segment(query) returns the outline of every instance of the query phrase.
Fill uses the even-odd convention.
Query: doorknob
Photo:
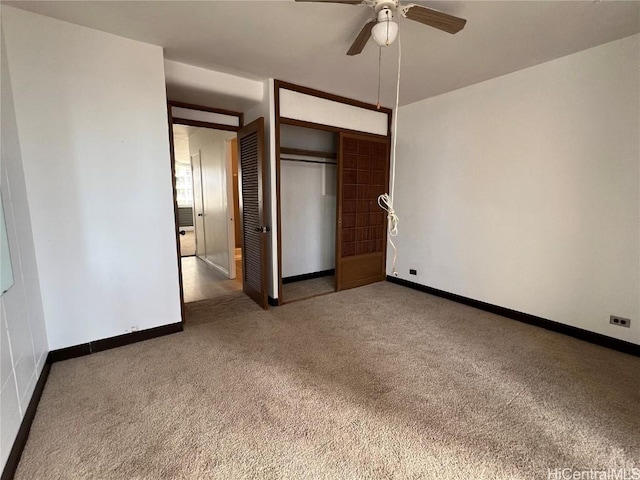
[[[200,217],[204,216],[203,215],[203,213],[198,213],[197,215]]]

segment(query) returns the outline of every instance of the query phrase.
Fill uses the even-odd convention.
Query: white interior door
[[[194,221],[196,244],[196,255],[201,258],[206,258],[206,240],[204,224],[204,205],[202,179],[201,152],[199,151],[191,156],[194,203]]]

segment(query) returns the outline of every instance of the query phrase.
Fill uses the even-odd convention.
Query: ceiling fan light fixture
[[[372,37],[377,44],[381,47],[385,47],[390,45],[396,40],[398,32],[398,24],[392,21],[378,22],[372,29],[371,33]]]
[[[392,20],[393,16],[392,12],[387,8],[383,8],[378,14],[378,21],[371,31],[371,35],[375,42],[381,47],[385,47],[390,45],[396,40],[398,32],[398,24]]]

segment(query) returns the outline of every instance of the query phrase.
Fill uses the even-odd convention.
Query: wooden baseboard
[[[387,281],[423,292],[434,295],[518,321],[550,330],[611,349],[635,356],[640,356],[640,345],[635,344],[551,320],[473,299],[391,276],[387,276]]]
[[[8,480],[13,479],[19,463],[21,456],[26,444],[33,421],[35,417],[37,407],[43,391],[51,368],[51,364],[47,356],[47,360],[40,374],[33,393],[10,452],[1,476],[1,480]]]
[[[335,275],[335,268],[326,270],[304,274],[286,277],[282,277],[282,283],[285,284],[306,280],[328,276]]]
[[[52,363],[82,356],[150,339],[182,331],[183,329],[182,323],[175,323],[161,326],[94,341],[61,349],[54,350],[49,353],[49,357]]]
[[[91,354],[92,352],[90,343],[83,344],[50,351],[48,357],[48,362],[53,363],[83,356]]]

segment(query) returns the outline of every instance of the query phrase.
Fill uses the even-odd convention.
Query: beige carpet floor
[[[640,464],[640,359],[384,282],[263,311],[245,298],[241,309],[211,306],[194,310],[184,332],[59,363],[53,364],[18,471],[16,479],[226,479],[245,478],[268,479],[545,479],[549,468],[599,469]]]
[[[254,313],[258,306],[252,301],[248,300],[247,296],[241,291],[218,292],[215,298],[202,300],[189,303],[185,303],[185,328],[205,323],[208,323],[242,317],[247,314]]]
[[[290,302],[308,298],[319,295],[335,292],[335,278],[332,274],[331,276],[327,276],[283,284],[283,298],[284,302]]]

